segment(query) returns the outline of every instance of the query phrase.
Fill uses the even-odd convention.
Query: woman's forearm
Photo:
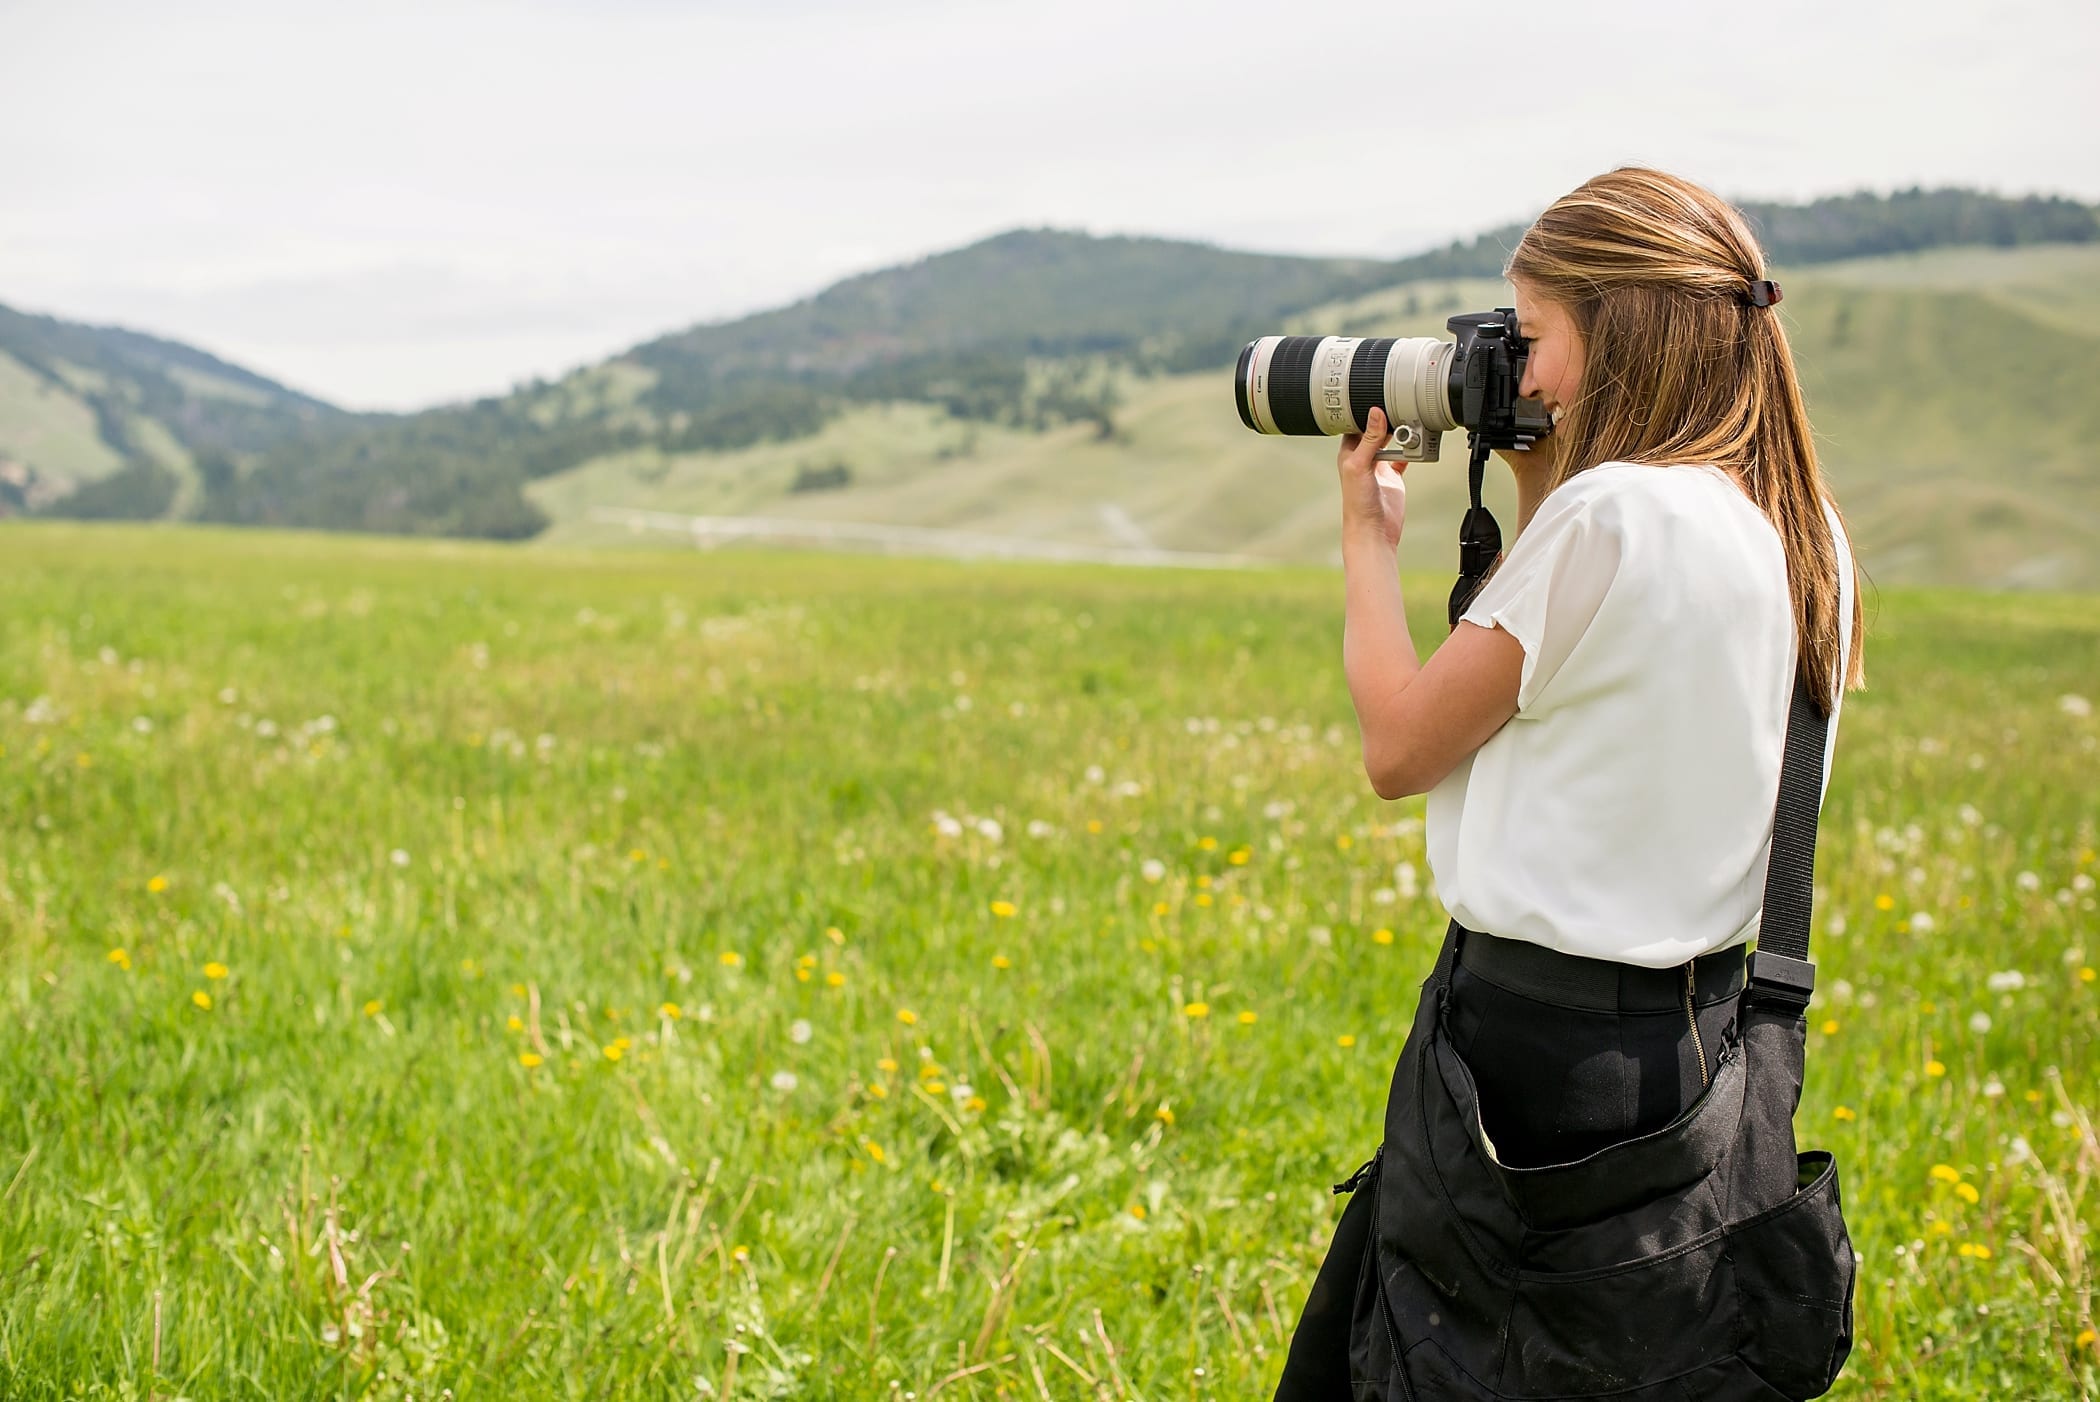
[[[1404,738],[1390,732],[1392,702],[1421,669],[1408,626],[1396,564],[1396,548],[1374,530],[1344,531],[1342,546],[1346,596],[1343,646],[1345,675],[1359,721],[1366,767],[1375,780],[1383,767],[1392,760],[1396,743]]]

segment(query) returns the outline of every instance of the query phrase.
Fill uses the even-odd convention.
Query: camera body
[[[1393,444],[1379,456],[1390,460],[1437,461],[1442,433],[1462,428],[1490,449],[1523,449],[1551,432],[1552,422],[1538,401],[1518,395],[1529,350],[1511,307],[1452,316],[1446,324],[1454,339],[1276,336],[1260,338],[1244,347],[1235,370],[1235,395],[1242,423],[1259,433],[1291,435],[1334,435],[1363,432],[1371,407],[1381,408],[1394,431]]]

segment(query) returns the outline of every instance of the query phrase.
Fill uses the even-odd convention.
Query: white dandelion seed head
[[[1027,835],[1033,839],[1044,839],[1054,834],[1055,828],[1049,822],[1039,819],[1033,819],[1026,826]]]
[[[2038,891],[2041,885],[2041,880],[2038,874],[2031,871],[2020,871],[2015,878],[2015,885],[2021,891],[2031,893]]]
[[[1833,1001],[1842,1003],[1850,1001],[1854,996],[1855,991],[1854,987],[1848,980],[1838,979],[1833,984],[1830,991]]]
[[[2085,961],[2086,955],[2083,946],[2073,946],[2065,949],[2062,955],[2063,962],[2067,965],[2074,966],[2082,965]]]
[[[1968,1023],[1969,1030],[1976,1035],[1987,1034],[1991,1029],[1992,1021],[1988,1013],[1980,1010],[1971,1014]]]
[[[2081,872],[2074,875],[2072,879],[2072,889],[2081,894],[2092,892],[2096,884],[2094,878],[2087,873]]]
[[[1307,935],[1313,944],[1323,947],[1328,947],[1332,945],[1332,930],[1326,925],[1315,925],[1308,928]]]
[[[971,697],[966,694],[958,694],[953,701],[953,707],[958,712],[967,712],[972,709],[973,703]]]
[[[238,692],[236,688],[229,686],[221,689],[217,694],[218,701],[223,705],[235,705],[238,700]]]
[[[1164,879],[1166,872],[1166,868],[1163,862],[1154,858],[1148,858],[1143,861],[1140,868],[1140,873],[1144,880],[1150,883],[1157,883]]]
[[[1371,893],[1371,899],[1374,904],[1383,906],[1392,904],[1397,900],[1396,892],[1390,888],[1378,888]]]
[[[2006,1164],[2017,1166],[2031,1161],[2034,1157],[2032,1147],[2024,1137],[2016,1135],[2011,1139],[2005,1159]]]
[[[785,1070],[775,1071],[770,1079],[770,1084],[774,1090],[782,1093],[793,1092],[799,1084],[799,1079],[795,1072]]]
[[[950,1086],[950,1097],[957,1103],[967,1102],[975,1093],[973,1087],[965,1081],[958,1081]]]
[[[1084,772],[1084,778],[1087,783],[1097,785],[1105,782],[1105,771],[1099,764],[1088,766]]]
[[[989,841],[997,843],[1003,840],[1003,827],[996,819],[985,817],[976,820],[976,827],[978,832]]]
[[[2002,1097],[2005,1092],[2005,1085],[1994,1075],[1989,1077],[1981,1088],[1981,1093],[1987,1098],[1995,1098]]]
[[[2001,993],[2017,991],[2026,985],[2026,977],[2022,971],[2015,969],[1994,972],[1987,976],[1986,985],[1990,992]]]
[[[25,723],[36,725],[45,725],[54,723],[57,719],[57,709],[49,696],[40,695],[33,700],[24,712]]]
[[[1936,921],[1931,914],[1922,911],[1913,913],[1910,919],[1910,923],[1912,931],[1919,934],[1930,934],[1936,929]]]
[[[265,718],[255,723],[254,732],[257,736],[267,739],[276,737],[279,732],[279,728],[273,720]]]
[[[1834,936],[1843,936],[1847,928],[1847,920],[1842,912],[1832,913],[1827,922],[1827,931]]]
[[[1974,827],[1980,825],[1982,821],[1982,813],[1972,805],[1963,803],[1958,810],[1958,815],[1961,821],[1967,826]]]
[[[2080,719],[2089,718],[2092,713],[2092,704],[2088,698],[2077,694],[2066,694],[2059,697],[2058,704],[2059,709],[2064,715]]]
[[[411,860],[410,855],[406,850],[397,848],[390,851],[389,860],[395,867],[407,867]]]
[[[1143,792],[1143,785],[1137,781],[1129,780],[1123,780],[1116,784],[1113,791],[1118,798],[1132,798],[1140,796]]]
[[[131,723],[131,728],[135,733],[142,734],[151,733],[154,727],[153,721],[149,717],[143,716],[136,716]]]
[[[788,1029],[790,1041],[798,1045],[809,1043],[813,1036],[813,1026],[807,1019],[795,1019]]]
[[[944,838],[954,838],[962,835],[963,827],[959,820],[944,812],[936,810],[932,817],[932,825],[937,834]]]

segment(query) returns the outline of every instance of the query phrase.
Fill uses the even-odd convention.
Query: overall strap
[[[1804,676],[1797,670],[1787,726],[1758,939],[1748,965],[1745,996],[1749,1004],[1804,1013],[1814,988],[1814,966],[1808,955],[1813,897],[1813,871],[1829,719],[1818,712]]]

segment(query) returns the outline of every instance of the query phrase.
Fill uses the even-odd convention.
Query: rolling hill
[[[1248,254],[1170,241],[1026,230],[846,281],[790,307],[680,333],[512,395],[406,415],[346,415],[190,348],[128,333],[0,312],[0,509],[560,540],[613,539],[594,507],[938,526],[1102,547],[1137,544],[1283,560],[1322,559],[1331,548],[1330,444],[1259,439],[1238,426],[1222,369],[1246,337],[1272,329],[1437,334],[1450,311],[1507,301],[1495,274],[1518,226],[1400,261],[1328,260]],[[2071,202],[1916,191],[1752,208],[1789,286],[1785,305],[1826,452],[1869,564],[1882,578],[2035,587],[2100,587],[2090,383],[2100,360],[2095,212]],[[1439,465],[1415,473],[1417,521],[1455,514],[1457,474]],[[1443,568],[1451,550],[1441,526],[1416,526],[1408,543],[1420,567]]]

